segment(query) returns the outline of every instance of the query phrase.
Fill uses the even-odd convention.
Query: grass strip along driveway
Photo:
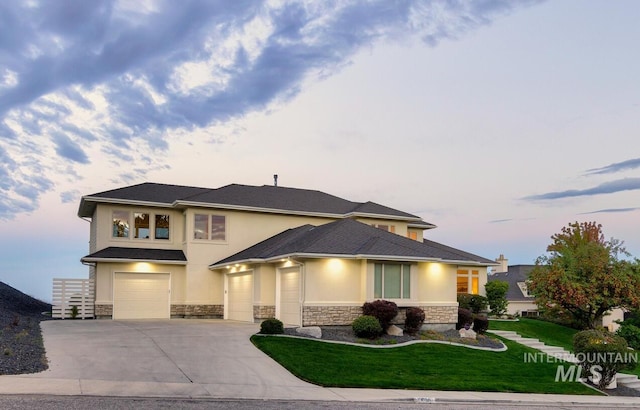
[[[524,363],[525,352],[535,353],[535,350],[510,341],[503,340],[509,349],[504,352],[483,351],[457,346],[429,343],[425,343],[389,348],[375,348],[329,343],[307,339],[256,335],[250,340],[260,349],[298,377],[308,382],[327,387],[380,388],[442,390],[574,394],[600,394],[577,382],[555,382],[558,363]]]

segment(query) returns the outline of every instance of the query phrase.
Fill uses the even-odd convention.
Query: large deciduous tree
[[[533,294],[540,309],[559,308],[570,314],[578,328],[593,329],[599,325],[604,314],[611,309],[621,307],[633,309],[640,307],[640,260],[631,261],[621,257],[630,256],[623,247],[623,242],[616,239],[605,240],[601,225],[594,222],[574,222],[563,228],[560,233],[554,234],[551,238],[553,242],[547,247],[547,254],[539,257],[529,277],[528,290]]]

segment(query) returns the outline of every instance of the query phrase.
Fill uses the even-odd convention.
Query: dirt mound
[[[38,315],[45,311],[51,311],[51,305],[30,296],[0,281],[0,315],[6,316],[15,315],[29,316]]]

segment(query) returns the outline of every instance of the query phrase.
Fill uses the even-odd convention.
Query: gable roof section
[[[182,250],[153,249],[145,248],[109,247],[81,258],[81,262],[148,262],[186,265],[187,260]]]
[[[319,226],[307,225],[285,231],[229,257],[211,264],[210,269],[220,268],[230,264],[245,263],[271,262],[289,257],[301,257],[314,258],[335,257],[407,261],[429,261],[455,263],[484,266],[495,265],[493,261],[431,241],[419,242],[368,225],[351,219],[343,219]]]
[[[500,280],[508,282],[509,286],[506,296],[508,301],[533,301],[534,297],[524,295],[518,285],[518,282],[525,282],[528,280],[529,274],[536,265],[512,265],[508,267],[508,271],[493,274],[488,276],[488,281]]]
[[[372,202],[357,203],[319,191],[266,185],[258,186],[231,184],[217,189],[150,183],[144,183],[89,195],[82,198],[78,212],[79,217],[91,217],[98,202],[144,206],[175,207],[193,206],[266,212],[337,217],[346,217],[359,216],[388,218],[408,221],[412,226],[427,229],[436,227],[431,224],[423,221],[420,217]]]

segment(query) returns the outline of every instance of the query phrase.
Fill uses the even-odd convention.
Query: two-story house
[[[436,227],[414,215],[371,202],[357,203],[318,191],[272,186],[230,185],[215,189],[150,183],[144,183],[85,196],[81,199],[78,216],[90,220],[90,253],[81,260],[90,266],[90,277],[95,283],[95,311],[97,317],[118,319],[137,318],[214,317],[251,322],[274,316],[291,325],[348,324],[361,313],[362,303],[378,299],[392,300],[401,307],[420,306],[425,310],[427,325],[443,328],[451,327],[457,320],[456,294],[463,288],[472,293],[482,293],[487,279],[487,267],[496,264],[491,260],[424,239],[423,232]]]

